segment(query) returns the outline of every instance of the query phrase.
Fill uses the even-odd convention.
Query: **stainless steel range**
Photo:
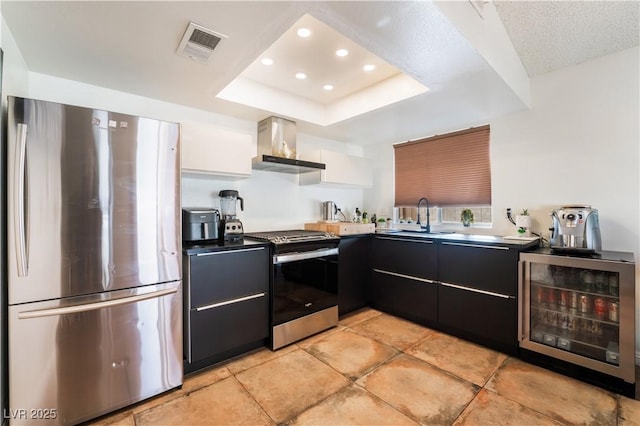
[[[272,246],[271,315],[271,348],[275,350],[309,336],[337,325],[338,319],[337,294],[338,260],[338,251],[339,237],[324,232],[301,230],[288,230],[245,234],[245,237],[270,242]]]

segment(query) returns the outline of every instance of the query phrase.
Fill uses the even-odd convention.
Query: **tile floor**
[[[640,426],[640,402],[580,382],[490,350],[371,309],[366,309],[341,320],[339,326],[275,352],[261,349],[186,378],[182,389],[146,401],[97,420],[94,425],[276,425],[350,425],[547,425],[576,424]]]

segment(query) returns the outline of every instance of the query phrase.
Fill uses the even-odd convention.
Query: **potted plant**
[[[474,222],[474,214],[472,210],[467,208],[461,211],[461,213],[460,218],[463,224],[463,226],[468,227]]]

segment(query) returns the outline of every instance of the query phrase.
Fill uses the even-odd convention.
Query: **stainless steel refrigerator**
[[[179,126],[175,124],[110,112],[29,99],[9,97],[7,137],[7,235],[9,406],[3,415],[13,424],[76,424],[182,385],[183,376],[179,206]]]

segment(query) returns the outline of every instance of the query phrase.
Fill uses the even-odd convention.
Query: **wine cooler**
[[[548,249],[539,249],[533,252],[520,253],[520,276],[519,331],[520,347],[621,379],[628,383],[635,383],[635,266],[633,253],[604,251],[592,257],[555,253]]]

